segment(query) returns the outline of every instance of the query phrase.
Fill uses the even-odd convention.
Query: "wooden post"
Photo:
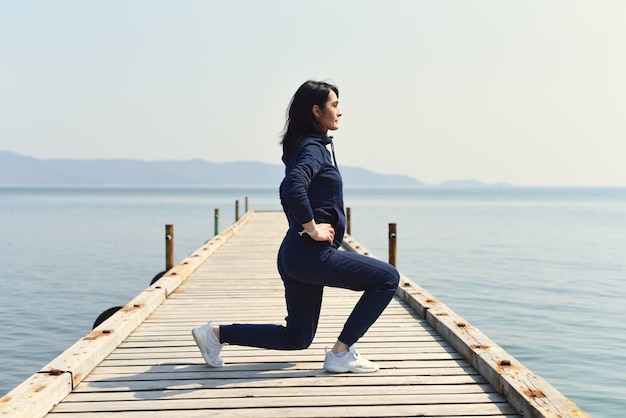
[[[219,234],[219,208],[215,208],[214,213],[214,234],[215,236]]]
[[[247,213],[249,209],[248,202],[248,198],[246,195],[245,200],[245,213]]]
[[[166,264],[165,271],[169,271],[174,265],[174,232],[173,225],[167,224],[165,227],[165,243],[166,247],[165,250]]]
[[[389,223],[389,232],[388,236],[389,244],[389,264],[394,265],[392,266],[397,266],[397,240],[396,223]]]
[[[346,231],[348,235],[351,235],[351,209],[352,208],[348,207],[346,209]]]
[[[236,200],[235,203],[235,222],[239,220],[239,200]]]

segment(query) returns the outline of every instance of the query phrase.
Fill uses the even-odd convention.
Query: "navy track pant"
[[[301,236],[294,230],[290,229],[284,239],[278,254],[278,269],[284,283],[287,312],[286,325],[233,324],[220,326],[220,341],[228,344],[286,350],[304,349],[310,345],[316,332],[322,303],[323,287],[328,286],[364,292],[346,322],[338,338],[342,342],[350,346],[363,336],[384,310],[394,295],[399,282],[399,272],[388,263],[362,255],[336,249],[325,242],[317,242],[307,235]]]

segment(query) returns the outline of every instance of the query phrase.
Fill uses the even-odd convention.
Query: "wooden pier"
[[[114,415],[128,417],[284,416],[297,417],[410,416],[457,417],[588,417],[586,413],[419,286],[404,276],[395,299],[358,345],[361,354],[382,366],[376,374],[338,375],[323,372],[324,348],[331,346],[360,294],[340,289],[326,288],[318,333],[311,347],[300,351],[277,351],[227,345],[222,352],[226,365],[218,370],[206,367],[189,331],[211,319],[218,323],[281,323],[286,315],[282,283],[276,268],[276,253],[287,226],[283,212],[248,212],[236,223],[198,249],[114,315],[0,400],[0,415],[10,417],[97,417]],[[349,235],[344,250],[366,253]]]

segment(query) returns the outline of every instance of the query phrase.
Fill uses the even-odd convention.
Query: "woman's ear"
[[[312,110],[313,115],[317,118],[319,118],[323,115],[322,114],[320,107],[317,105],[313,105]]]

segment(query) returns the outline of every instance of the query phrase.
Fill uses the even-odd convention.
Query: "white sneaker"
[[[199,348],[203,358],[208,365],[215,368],[223,366],[223,360],[219,355],[222,348],[225,344],[221,344],[215,334],[211,325],[212,321],[209,321],[206,325],[192,329],[192,335],[196,343]]]
[[[354,346],[351,346],[346,354],[338,358],[332,351],[327,349],[324,364],[324,368],[327,372],[336,373],[343,373],[347,372],[358,373],[368,373],[375,372],[380,369],[378,365],[360,356],[360,355]]]

